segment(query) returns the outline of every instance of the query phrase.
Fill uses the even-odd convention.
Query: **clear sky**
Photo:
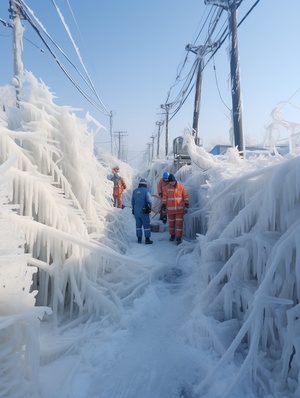
[[[157,135],[157,121],[164,119],[160,105],[166,102],[168,93],[175,80],[186,54],[185,47],[187,43],[202,45],[207,34],[207,26],[195,43],[196,38],[211,7],[204,4],[204,0],[56,0],[80,52],[85,66],[101,100],[107,109],[114,114],[113,130],[126,132],[125,139],[129,150],[128,159],[132,158],[140,151],[145,151],[152,135]],[[300,59],[299,50],[300,28],[300,0],[261,0],[239,28],[238,36],[243,106],[243,125],[246,142],[250,140],[260,142],[270,120],[270,113],[279,102],[289,100],[295,105],[300,105]],[[218,142],[229,143],[229,110],[231,103],[229,76],[228,44],[227,39],[215,56],[207,65],[203,73],[199,130],[204,146],[208,147]],[[60,105],[68,105],[88,111],[109,130],[109,117],[104,115],[89,104],[67,79],[32,28],[25,22],[24,45],[22,56],[24,68],[43,80],[57,97],[56,102]],[[51,0],[27,0],[27,4],[33,11],[51,36],[78,68],[84,73],[62,23],[59,19]],[[172,140],[183,133],[184,129],[192,126],[194,99],[194,89],[184,104],[169,124],[169,148],[173,147]],[[2,60],[0,68],[0,85],[7,84],[12,76],[13,67],[11,29],[0,24],[0,37]],[[281,108],[285,119],[300,122],[300,111],[288,104]],[[90,93],[80,78],[55,48],[55,53],[75,79]],[[238,11],[239,21],[256,0],[244,0]],[[0,18],[8,21],[8,1],[0,0]],[[106,149],[110,148],[108,131],[96,138]],[[174,99],[183,82],[179,81],[170,93],[170,102]],[[196,57],[190,52],[189,61],[184,78]],[[69,4],[74,14],[76,25],[71,14]]]

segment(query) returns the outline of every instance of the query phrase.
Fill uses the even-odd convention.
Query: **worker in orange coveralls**
[[[173,174],[170,174],[168,178],[169,184],[165,188],[163,194],[162,203],[162,210],[167,210],[168,215],[169,225],[170,241],[174,241],[176,237],[176,243],[179,244],[182,242],[183,222],[183,216],[187,210],[189,206],[189,201],[187,192],[185,188],[182,184],[178,182]]]
[[[161,199],[163,196],[163,192],[164,188],[168,185],[169,181],[168,182],[169,172],[165,171],[163,174],[163,176],[159,181],[157,185],[157,192]],[[162,211],[162,208],[160,208],[160,216],[159,220],[162,220],[165,225],[167,221],[167,211]]]
[[[126,188],[126,185],[123,179],[119,174],[118,172],[120,167],[116,166],[112,171],[112,176],[111,180],[112,180],[114,184],[113,191],[114,207],[123,208],[122,203],[122,198],[123,192]]]

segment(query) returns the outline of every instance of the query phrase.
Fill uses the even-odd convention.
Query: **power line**
[[[82,66],[85,72],[89,82],[90,86],[91,89],[102,106],[106,111],[107,113],[107,117],[110,114],[108,110],[104,105],[99,96],[92,81],[91,80],[86,68],[83,62],[78,49],[75,45],[74,41],[70,33],[69,28],[68,30],[64,21],[61,13],[54,0],[51,0],[59,16],[68,35],[75,51]],[[73,17],[74,17],[73,11],[72,13]]]
[[[33,21],[29,14],[29,13],[33,16],[41,27],[41,24],[37,20],[23,0],[19,0],[20,4],[20,11],[24,19],[26,19],[38,35],[48,50],[55,60],[58,65],[67,77],[75,87],[83,96],[89,103],[102,113],[109,117],[109,114],[107,110],[104,106],[100,100],[100,106],[95,102],[75,80],[67,70],[50,47]],[[77,68],[66,55],[63,51],[55,42],[47,32],[42,26],[42,31],[48,38],[52,43],[61,53],[74,68],[80,76],[94,93],[93,89],[87,80],[83,76]]]
[[[212,40],[212,35],[220,19],[223,9],[221,8],[217,14],[212,16],[209,26],[214,26],[213,30],[209,32],[205,41],[203,47],[207,46],[211,42],[217,43],[211,55],[208,59],[203,66],[202,72],[207,65],[221,47],[227,38],[229,34],[227,25],[223,30],[222,33],[218,32],[215,39]],[[195,83],[191,84],[196,71],[194,63],[188,75],[193,77],[188,80],[186,79],[181,89],[177,95],[174,101],[169,101],[171,89],[176,85],[171,86],[167,96],[167,101],[173,105],[173,107],[177,105],[177,108],[173,111],[169,121],[173,119],[174,117],[179,111],[187,99],[194,87]],[[257,0],[247,12],[238,24],[238,28],[240,26],[258,4],[260,0]],[[202,27],[197,37],[198,40],[200,33],[203,31],[204,23]],[[238,5],[239,7],[243,0],[241,0]],[[208,19],[207,17],[205,23],[207,23]],[[225,22],[221,25],[224,26]],[[177,76],[177,82],[179,77]],[[182,73],[183,68],[181,68]]]

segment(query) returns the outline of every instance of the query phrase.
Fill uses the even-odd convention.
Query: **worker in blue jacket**
[[[150,216],[152,204],[151,199],[151,195],[150,191],[147,187],[147,180],[143,178],[139,182],[138,188],[134,189],[132,196],[131,202],[132,206],[132,213],[135,217],[136,223],[136,235],[138,240],[138,244],[142,242],[143,230],[144,227],[145,244],[151,244],[154,242],[149,238],[151,237],[150,220]]]

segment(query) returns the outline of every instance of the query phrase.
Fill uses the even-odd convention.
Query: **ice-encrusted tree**
[[[195,307],[187,328],[190,344],[197,346],[204,336],[219,353],[220,359],[217,366],[210,371],[194,391],[196,396],[209,392],[214,380],[219,377],[222,368],[235,357],[243,358],[238,374],[227,380],[227,388],[222,393],[222,398],[232,396],[235,386],[246,377],[250,378],[261,396],[280,396],[288,390],[293,397],[300,394],[299,376],[300,366],[299,356],[300,350],[299,332],[300,324],[300,262],[300,157],[295,152],[283,157],[279,155],[256,155],[242,160],[235,149],[229,150],[225,156],[213,157],[195,146],[191,137],[187,136],[194,172],[185,183],[192,188],[196,179],[203,184],[198,185],[198,196],[193,194],[196,211],[187,216],[191,219],[198,217],[204,233],[198,235],[194,251],[186,244],[181,247],[181,256],[190,254],[191,259],[198,258],[198,278],[201,289],[197,286],[195,297]],[[195,222],[189,222],[186,219],[186,230],[193,236]],[[214,322],[204,321],[204,317],[214,318]],[[203,170],[195,176],[195,169]],[[198,332],[191,335],[191,328]]]
[[[32,289],[32,276],[36,271],[36,267],[28,267],[31,255],[24,253],[24,236],[18,231],[17,226],[13,221],[12,215],[17,214],[18,206],[10,204],[8,199],[11,195],[13,177],[10,171],[18,159],[13,157],[0,165],[0,240],[1,244],[0,251],[0,278],[1,282],[0,289],[0,349],[1,358],[0,371],[1,376],[0,389],[0,396],[7,397],[36,396],[36,388],[38,381],[39,357],[39,350],[37,342],[39,337],[39,323],[46,312],[50,313],[49,308],[35,306],[35,296],[38,292]]]
[[[122,317],[124,304],[130,303],[149,282],[149,275],[138,261],[125,255],[128,239],[120,211],[112,207],[112,183],[108,178],[117,159],[100,151],[95,157],[94,136],[101,126],[88,115],[84,118],[77,117],[73,109],[67,106],[59,107],[53,101],[53,94],[30,73],[25,72],[23,84],[18,93],[18,108],[15,102],[15,88],[10,86],[2,88],[2,106],[0,114],[0,178],[6,180],[9,174],[8,188],[4,188],[1,179],[1,232],[4,246],[1,252],[1,310],[0,333],[1,339],[0,356],[5,359],[1,362],[1,392],[18,396],[16,391],[32,397],[37,388],[39,362],[46,363],[70,349],[81,336],[41,352],[39,346],[39,322],[44,318],[51,325],[53,330],[63,324],[65,331],[76,323],[100,319],[117,321]],[[128,189],[131,185],[132,171],[129,165],[125,165]]]

